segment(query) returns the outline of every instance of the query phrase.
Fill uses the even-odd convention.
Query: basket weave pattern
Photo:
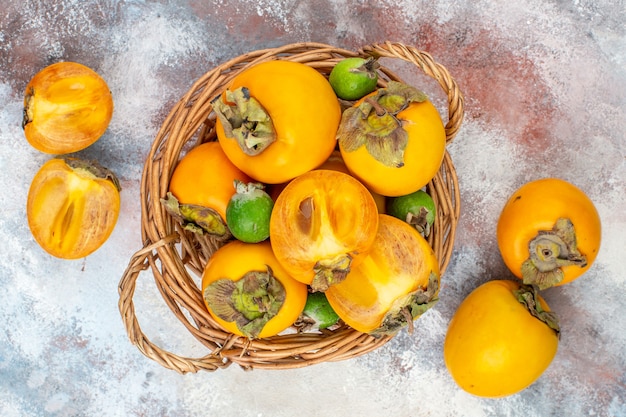
[[[251,65],[268,60],[283,59],[305,63],[327,76],[338,61],[346,57],[371,55],[407,61],[437,81],[447,96],[448,118],[445,128],[448,144],[460,129],[464,111],[462,94],[445,67],[435,62],[429,54],[401,44],[387,42],[367,46],[356,52],[317,43],[299,43],[271,49],[259,50],[237,57],[213,69],[197,80],[169,113],[154,141],[145,163],[140,187],[142,214],[141,230],[143,247],[133,255],[119,283],[119,310],[131,341],[145,355],[163,366],[181,373],[216,370],[236,363],[245,369],[283,369],[307,366],[320,362],[344,360],[370,352],[388,342],[390,337],[377,338],[356,331],[343,324],[338,329],[312,333],[289,333],[268,338],[251,340],[226,332],[219,327],[206,310],[197,282],[210,255],[223,243],[209,236],[200,236],[182,229],[161,205],[160,199],[166,195],[174,167],[186,150],[203,142],[215,140],[215,115],[210,101],[224,90],[234,76]],[[143,333],[136,317],[133,299],[137,278],[149,269],[164,300],[175,315],[207,350],[207,355],[199,358],[182,357],[156,346]],[[437,216],[428,240],[439,260],[442,276],[450,260],[459,213],[459,191],[455,168],[447,150],[440,170],[426,188],[437,205]],[[402,81],[390,70],[381,65],[380,85],[385,85],[388,80]]]

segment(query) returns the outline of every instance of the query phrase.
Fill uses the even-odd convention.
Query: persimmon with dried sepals
[[[576,279],[588,271],[595,260],[599,251],[601,242],[601,223],[599,215],[592,201],[581,189],[566,181],[556,178],[545,178],[526,183],[513,193],[501,211],[497,225],[497,243],[504,262],[511,272],[525,283],[536,285],[541,289],[566,284]]]
[[[98,73],[81,64],[73,62],[60,62],[45,67],[32,78],[25,88],[23,120],[22,124],[27,141],[37,150],[51,154],[66,154],[76,152],[89,146],[98,140],[107,129],[113,114],[113,99],[107,84]]]
[[[409,194],[422,188],[434,177],[441,166],[445,152],[446,136],[444,126],[438,111],[425,94],[414,88],[402,83],[391,81],[386,88],[380,88],[365,97],[344,111],[337,134],[340,150],[345,163],[351,173],[370,189],[382,195],[391,197]]]
[[[92,253],[104,244],[114,229],[120,212],[120,185],[114,173],[95,162],[72,158],[61,159],[56,158],[48,161],[41,167],[32,180],[27,197],[27,217],[29,227],[37,243],[47,252],[56,257],[66,259],[75,259],[84,257]]]
[[[234,181],[249,183],[251,179],[231,163],[217,142],[207,142],[197,146],[184,155],[174,168],[170,181],[168,194],[161,202],[170,214],[183,224],[184,228],[200,234],[207,233],[217,237],[226,238],[230,237],[230,232],[226,223],[226,212],[229,201],[236,191]]]
[[[537,380],[549,366],[557,352],[560,331],[558,319],[538,292],[537,287],[529,286],[518,281],[508,280],[493,280],[481,285],[475,289],[462,301],[449,324],[445,338],[443,351],[446,367],[457,384],[464,390],[476,396],[495,398],[512,395],[523,390]]]
[[[230,85],[212,102],[217,118],[215,128],[219,142],[234,165],[258,182],[269,184],[276,184],[286,182],[320,165],[331,153],[336,145],[335,135],[341,116],[340,105],[328,81],[319,72],[305,64],[282,60],[273,60],[254,65],[235,76]]]
[[[306,285],[293,279],[275,258],[270,242],[250,243],[233,240],[216,250],[206,264],[202,277],[202,288],[203,298],[210,314],[221,327],[231,333],[252,338],[262,338],[274,336],[288,328],[297,320],[305,306],[308,292]]]
[[[277,259],[294,278],[310,286],[315,291],[324,291],[344,278],[349,271],[363,260],[374,240],[378,226],[378,211],[372,195],[360,182],[348,174],[331,170],[313,170],[301,175],[290,182],[279,195],[275,202],[270,221],[270,238]]]
[[[377,235],[367,255],[361,263],[353,267],[343,281],[330,287],[325,293],[332,308],[346,324],[358,331],[378,336],[385,335],[393,335],[406,326],[412,331],[413,321],[435,305],[438,300],[440,281],[439,263],[434,251],[416,229],[400,219],[380,213]]]

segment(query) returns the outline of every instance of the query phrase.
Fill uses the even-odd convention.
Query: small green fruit
[[[322,292],[313,292],[308,294],[306,303],[302,313],[296,324],[300,331],[308,331],[314,329],[318,329],[323,330],[338,323],[339,317],[330,305],[325,294]]]
[[[246,184],[236,179],[234,184],[237,191],[231,198],[227,206],[226,213],[226,223],[232,234],[235,238],[243,242],[250,243],[255,243],[263,241],[269,237],[269,226],[271,214],[274,203],[271,197],[263,190],[264,186],[258,183],[250,183]]]
[[[419,190],[415,192],[407,195],[387,199],[387,213],[408,223],[415,227],[424,237],[428,237],[435,218],[436,211],[435,204],[431,196],[423,190]]]
[[[340,98],[346,100],[356,100],[361,98],[373,91],[376,87],[378,79],[377,69],[379,65],[376,59],[372,57],[366,59],[358,57],[346,58],[337,63],[332,70],[329,77],[329,81],[336,95]]]

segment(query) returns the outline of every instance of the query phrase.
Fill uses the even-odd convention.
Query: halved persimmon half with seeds
[[[312,170],[292,180],[279,195],[274,206],[270,222],[270,238],[275,255],[284,268],[296,279],[309,285],[315,291],[323,291],[345,278],[351,267],[358,265],[366,255],[374,240],[378,227],[378,209],[370,192],[357,180],[351,176],[342,172],[330,170]]]
[[[27,141],[39,151],[51,154],[66,154],[76,152],[89,146],[98,140],[108,128],[113,112],[113,100],[108,85],[99,74],[84,65],[73,62],[60,62],[48,66],[37,73],[30,81],[25,89],[23,119],[22,124]]]
[[[353,268],[343,281],[329,288],[325,293],[332,308],[343,321],[357,331],[378,336],[394,335],[406,327],[412,332],[414,321],[437,303],[440,284],[440,272],[437,258],[432,248],[414,227],[403,221],[389,215],[381,214],[376,238],[365,260]]]
[[[47,252],[56,257],[66,259],[75,259],[84,257],[95,251],[108,239],[116,224],[120,209],[120,188],[118,180],[112,172],[95,162],[71,158],[63,159],[55,158],[44,164],[33,178],[27,197],[27,217],[29,227],[37,243]]]

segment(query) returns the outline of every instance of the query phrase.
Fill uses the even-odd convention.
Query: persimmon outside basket
[[[130,340],[145,355],[165,367],[181,373],[218,370],[235,363],[246,369],[287,369],[307,366],[321,362],[345,360],[367,353],[387,343],[392,337],[375,337],[358,332],[344,324],[335,329],[318,332],[288,332],[269,338],[252,340],[226,332],[209,315],[197,284],[207,261],[215,250],[223,243],[207,235],[201,236],[184,230],[163,208],[160,199],[166,196],[172,172],[185,150],[204,142],[215,140],[214,123],[216,119],[210,102],[226,88],[232,78],[245,69],[259,62],[277,59],[296,61],[310,66],[327,76],[338,61],[346,57],[361,56],[374,56],[399,59],[413,64],[425,74],[436,80],[447,96],[448,114],[445,126],[448,144],[456,136],[462,122],[464,111],[464,100],[458,86],[445,67],[439,64],[427,53],[399,43],[386,42],[366,46],[356,52],[317,43],[298,43],[270,49],[258,50],[234,58],[211,70],[195,82],[169,113],[153,143],[143,169],[140,194],[142,211],[141,232],[143,247],[132,256],[119,284],[119,309]],[[143,334],[136,316],[133,298],[138,277],[149,269],[164,300],[175,315],[207,350],[207,355],[197,358],[183,357],[156,346]],[[441,168],[426,188],[435,201],[438,212],[428,240],[439,260],[442,276],[450,260],[460,211],[458,182],[454,165],[447,150]],[[379,85],[384,86],[388,80],[402,81],[395,73],[381,64]]]

